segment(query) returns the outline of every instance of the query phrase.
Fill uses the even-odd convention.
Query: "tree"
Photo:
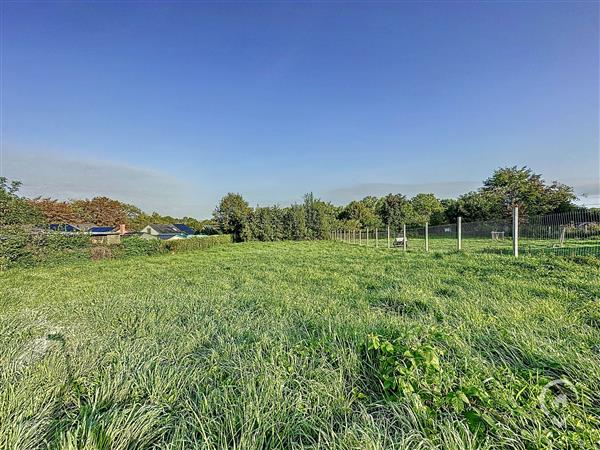
[[[229,193],[222,198],[219,204],[213,213],[214,219],[222,233],[232,235],[235,241],[248,240],[249,236],[248,222],[251,210],[248,204],[239,193]]]
[[[307,193],[304,198],[304,210],[306,217],[307,238],[312,239],[324,239],[328,238],[329,234],[335,222],[335,214],[336,208],[331,204],[323,201],[314,197],[313,193]]]
[[[91,199],[76,200],[71,203],[73,209],[82,222],[88,222],[100,226],[107,226],[116,227],[122,224],[126,224],[134,218],[136,213],[137,215],[142,211],[135,207],[107,197],[95,197]]]
[[[65,201],[61,201],[54,199],[39,197],[29,201],[31,205],[41,211],[44,216],[47,223],[55,224],[78,223],[82,223],[81,219],[70,203]]]
[[[375,209],[377,201],[376,197],[367,197],[360,201],[352,201],[344,208],[343,208],[338,217],[341,220],[346,222],[351,221],[359,226],[357,228],[369,228],[373,229],[381,225],[381,221]]]
[[[261,241],[275,241],[284,239],[283,218],[283,211],[277,206],[271,207],[256,207],[250,216],[250,227],[252,238]]]
[[[379,216],[384,224],[398,230],[404,223],[411,223],[414,218],[414,211],[411,204],[404,195],[391,193],[381,199],[379,203]]]
[[[503,207],[504,216],[509,216],[513,206],[519,206],[521,214],[537,215],[567,211],[576,207],[572,202],[576,199],[572,187],[557,182],[547,185],[542,178],[540,174],[536,174],[530,169],[525,166],[519,169],[515,166],[497,169],[490,178],[485,180],[480,192],[488,195]]]
[[[308,233],[306,222],[306,214],[303,205],[294,204],[289,207],[284,209],[283,217],[284,239],[295,240],[302,240],[307,239]]]
[[[34,224],[38,224],[44,221],[44,216],[39,210],[26,199],[18,195],[18,191],[21,185],[19,181],[13,181],[9,184],[8,179],[4,177],[0,177],[0,226],[9,225]]]
[[[455,211],[451,216],[454,223],[459,215],[466,221],[482,221],[501,218],[505,216],[506,208],[503,206],[501,198],[496,194],[492,192],[474,191],[460,196],[456,202],[455,207]]]
[[[431,193],[419,193],[410,200],[413,209],[414,215],[413,219],[415,224],[421,225],[427,222],[432,223],[432,218],[444,211],[444,208],[441,202]]]

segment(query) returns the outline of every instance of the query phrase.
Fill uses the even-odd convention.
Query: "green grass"
[[[501,255],[403,252],[353,246],[337,242],[303,242],[299,243],[245,243],[188,253],[13,270],[0,274],[0,448],[91,448],[116,449],[149,448],[357,448],[595,448],[600,440],[600,265],[597,259],[516,259]],[[561,410],[544,413],[538,398],[547,382],[561,378],[573,383],[577,393],[567,392],[568,404]],[[565,426],[552,422],[559,417]]]

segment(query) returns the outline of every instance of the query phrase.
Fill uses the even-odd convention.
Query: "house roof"
[[[114,228],[112,227],[92,227],[87,231],[93,234],[96,233],[109,233],[114,231]]]
[[[75,224],[71,224],[75,227],[80,231],[85,232],[89,231],[91,228],[96,227],[96,225],[92,223],[73,223]]]
[[[179,228],[172,224],[149,224],[150,227],[160,234],[178,234],[182,232]]]
[[[66,224],[62,223],[64,224],[50,224],[49,223],[48,228],[52,231],[75,232],[80,230],[77,227],[71,224]]]
[[[184,224],[179,224],[174,224],[179,230],[185,234],[191,235],[195,234],[195,230],[192,228]]]

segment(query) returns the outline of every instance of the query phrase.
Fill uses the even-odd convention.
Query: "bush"
[[[0,269],[4,270],[15,265],[20,264],[24,266],[30,266],[34,264],[37,247],[34,243],[32,232],[19,226],[4,226],[0,231]]]
[[[164,246],[168,251],[177,252],[205,249],[220,245],[229,244],[233,242],[231,235],[212,235],[214,236],[198,237],[193,237],[185,239],[169,241],[164,242]]]
[[[52,261],[58,261],[66,259],[74,259],[88,258],[91,245],[88,235],[71,235],[59,233],[44,233],[34,231],[31,227],[23,226],[4,226],[0,231],[0,270],[4,270],[14,266],[31,267],[41,262]]]
[[[0,270],[5,270],[12,267],[32,267],[41,263],[47,263],[58,264],[80,260],[115,258],[124,258],[134,256],[147,256],[170,252],[181,252],[205,249],[219,245],[232,243],[232,235],[218,235],[202,237],[194,237],[172,241],[162,241],[158,239],[147,240],[136,237],[124,238],[120,245],[92,247],[90,236],[86,234],[67,234],[56,232],[46,233],[34,231],[30,228],[19,226],[5,226],[0,229]]]
[[[122,240],[121,244],[114,249],[113,254],[114,257],[145,256],[157,254],[164,252],[164,242],[157,239],[148,240],[133,236],[135,237],[127,237]]]

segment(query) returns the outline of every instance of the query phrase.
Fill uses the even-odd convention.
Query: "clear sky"
[[[527,165],[547,178],[573,184],[586,203],[599,203],[599,7],[597,2],[354,2],[253,2],[1,2],[2,16],[2,163],[0,174],[24,181],[23,194],[73,198],[102,194],[138,204],[147,211],[207,217],[220,197],[230,191],[242,193],[252,205],[289,204],[309,191],[336,204],[369,194],[432,192],[444,197],[474,189],[498,166]]]

